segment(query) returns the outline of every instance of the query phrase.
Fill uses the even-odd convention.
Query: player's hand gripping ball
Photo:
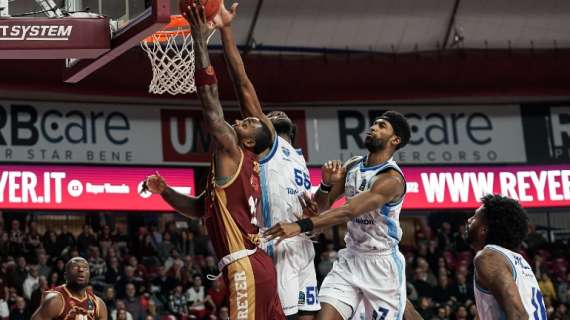
[[[222,0],[179,0],[180,13],[187,18],[191,17],[190,16],[189,7],[192,3],[201,3],[204,7],[207,22],[208,21],[212,21],[213,18],[219,13]]]

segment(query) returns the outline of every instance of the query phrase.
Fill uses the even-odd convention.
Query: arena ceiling
[[[393,52],[428,51],[454,47],[499,49],[516,48],[542,48],[546,49],[570,47],[570,1],[562,0],[361,0],[354,1],[337,0],[241,0],[239,8],[239,17],[235,24],[240,43],[245,46],[251,36],[260,48],[291,48],[323,50],[343,49],[382,52]]]

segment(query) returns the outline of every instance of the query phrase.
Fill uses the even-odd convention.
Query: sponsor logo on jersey
[[[247,280],[246,273],[243,271],[239,272],[236,272],[234,276],[234,283],[236,291],[237,319],[242,320],[240,319],[247,320],[248,318],[248,299]]]
[[[366,225],[374,225],[375,223],[374,219],[371,219],[358,217],[352,220],[354,223]]]
[[[300,305],[304,305],[305,303],[305,293],[303,291],[299,291],[299,295],[298,304]]]

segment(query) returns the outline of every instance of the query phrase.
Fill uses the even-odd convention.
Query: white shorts
[[[318,300],[318,291],[314,261],[315,254],[313,244],[310,240],[301,238],[292,238],[294,239],[284,241],[275,248],[273,248],[273,259],[276,267],[278,284],[278,292],[284,312],[287,316],[296,314],[300,311],[316,311],[320,310],[320,304]]]
[[[365,308],[365,319],[378,320],[403,319],[406,300],[405,258],[397,248],[385,253],[370,255],[371,254],[354,253],[346,249],[340,250],[338,260],[334,263],[333,268],[325,278],[321,287],[319,298],[321,302],[330,304],[337,309],[343,318],[347,320],[355,316],[356,308],[362,302]],[[347,310],[347,306],[351,307],[349,313],[342,310]]]

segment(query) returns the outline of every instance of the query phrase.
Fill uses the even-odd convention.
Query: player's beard
[[[368,150],[368,151],[372,153],[376,152],[381,151],[385,148],[386,144],[385,142],[380,139],[373,139],[372,137],[368,136],[365,139],[365,146]]]
[[[82,285],[84,284],[79,284],[74,282],[70,282],[66,284],[67,287],[74,292],[80,292],[89,286],[87,285],[89,284]]]

